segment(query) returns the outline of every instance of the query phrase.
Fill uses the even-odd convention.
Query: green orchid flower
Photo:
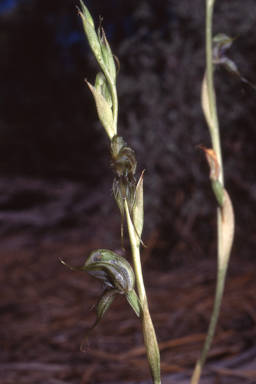
[[[135,278],[133,270],[131,266],[127,260],[121,256],[113,252],[103,249],[99,249],[92,252],[82,267],[74,267],[67,264],[62,260],[60,259],[63,264],[73,270],[86,272],[98,280],[103,283],[104,291],[97,304],[97,317],[95,322],[85,336],[80,347],[83,352],[82,346],[85,340],[88,342],[88,337],[99,322],[109,309],[116,295],[119,294],[125,295],[127,299],[137,316],[141,317],[142,309],[141,304],[134,290]]]

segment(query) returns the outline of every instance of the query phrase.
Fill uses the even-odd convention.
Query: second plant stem
[[[213,9],[215,0],[206,0],[206,57],[207,79],[207,84],[209,100],[209,106],[212,123],[209,127],[211,138],[213,148],[216,154],[220,169],[219,178],[220,183],[224,186],[224,182],[222,166],[222,158],[220,142],[219,127],[217,112],[216,101],[213,80],[213,74],[212,51],[212,25]]]
[[[220,142],[219,128],[213,79],[212,48],[212,25],[213,9],[215,0],[206,0],[206,63],[207,83],[207,87],[209,104],[209,108],[211,120],[209,127],[213,149],[216,154],[220,172],[218,179],[224,189],[224,180],[222,167],[222,158]],[[223,295],[226,274],[227,268],[227,264],[224,269],[220,259],[222,252],[222,234],[223,228],[221,207],[217,208],[218,239],[218,269],[216,290],[213,310],[208,330],[203,349],[197,363],[191,379],[191,384],[196,384],[199,382],[203,366],[205,362],[215,332],[220,310],[221,303]]]

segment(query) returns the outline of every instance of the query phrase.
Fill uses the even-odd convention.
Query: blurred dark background
[[[0,6],[0,168],[2,187],[0,193],[0,222],[3,237],[28,229],[40,237],[81,228],[81,238],[99,237],[99,247],[119,247],[120,217],[111,192],[113,175],[109,168],[109,141],[97,118],[93,97],[85,83],[84,78],[93,84],[99,67],[88,47],[76,6],[80,3],[72,0],[2,0]],[[119,1],[85,0],[97,26],[99,14],[104,18],[103,26],[113,51],[119,58],[122,67],[117,82],[119,101],[119,117],[118,132],[136,152],[138,160],[137,177],[145,168],[145,218],[144,241],[155,235],[158,240],[152,256],[161,255],[159,266],[209,256],[216,256],[215,202],[208,177],[208,168],[202,151],[196,148],[199,143],[210,147],[209,134],[200,107],[200,91],[205,62],[204,45],[204,2],[197,0],[165,0]],[[218,69],[215,75],[224,162],[226,185],[233,202],[236,216],[236,235],[233,255],[253,258],[255,247],[256,152],[255,148],[256,92],[247,85],[230,79]],[[236,63],[243,76],[256,84],[256,42],[255,19],[256,13],[254,0],[247,0],[246,5],[239,0],[216,2],[214,18],[214,33],[222,32],[232,36],[239,36],[228,53]],[[40,207],[41,214],[49,209],[43,225],[37,223],[41,217],[34,207]],[[25,217],[33,211],[35,215],[29,221]]]
[[[98,120],[93,98],[84,80],[94,83],[99,67],[88,46],[78,12],[79,0],[0,0],[0,281],[1,291],[0,314],[0,381],[6,384],[46,384],[133,383],[150,378],[142,339],[140,322],[121,295],[90,337],[90,347],[85,355],[78,349],[82,339],[95,320],[95,306],[102,291],[100,284],[89,276],[68,269],[60,263],[59,256],[71,265],[82,265],[92,250],[103,248],[122,253],[120,234],[120,214],[111,192],[114,175],[109,168],[110,141]],[[200,93],[205,64],[205,0],[84,0],[97,24],[99,15],[104,18],[103,25],[114,54],[120,59],[121,67],[117,80],[119,103],[118,132],[135,151],[138,159],[137,180],[144,168],[145,222],[142,238],[148,248],[142,250],[142,264],[150,309],[160,345],[164,383],[186,383],[202,346],[212,310],[216,278],[216,204],[209,179],[209,170],[202,150],[197,145],[211,146],[208,130],[201,109]],[[255,274],[256,218],[256,91],[246,84],[233,80],[217,68],[215,80],[224,164],[226,187],[233,202],[236,220],[235,238],[220,319],[205,371],[210,377],[203,377],[202,383],[251,384],[255,377],[256,278]],[[216,0],[214,16],[214,32],[238,37],[228,52],[245,78],[256,85],[256,13],[255,0]],[[125,256],[131,261],[126,227],[124,233]],[[181,373],[189,373],[185,380]]]

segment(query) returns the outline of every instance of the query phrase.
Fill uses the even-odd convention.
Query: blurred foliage
[[[119,1],[85,0],[97,26],[99,14],[103,17],[103,26],[113,51],[120,60],[121,68],[117,81],[119,100],[119,133],[135,151],[138,159],[138,176],[145,167],[145,239],[157,226],[161,234],[159,239],[170,244],[168,255],[164,243],[156,251],[157,255],[171,256],[181,260],[215,253],[215,203],[208,177],[208,169],[202,152],[196,148],[197,144],[209,145],[209,136],[200,105],[201,82],[204,70],[204,7],[201,0],[190,1],[166,0]],[[97,118],[94,101],[83,79],[94,82],[98,66],[87,45],[81,21],[77,16],[75,5],[79,5],[78,1],[64,0],[26,0],[0,15],[0,170],[2,174],[21,174],[78,179],[99,186],[103,178],[112,178],[109,166],[109,142]],[[256,191],[255,110],[256,92],[245,84],[238,84],[227,78],[218,70],[215,77],[227,188],[234,204],[237,226],[234,253],[253,254],[255,247],[253,236],[256,228],[254,223]],[[254,0],[247,0],[246,5],[239,0],[216,2],[214,26],[214,34],[221,32],[231,36],[239,36],[235,45],[230,48],[229,55],[238,65],[245,77],[256,84],[256,40]],[[104,207],[106,217],[113,209]],[[243,236],[246,231],[246,245]]]

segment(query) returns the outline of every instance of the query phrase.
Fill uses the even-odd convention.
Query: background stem
[[[206,0],[206,65],[207,87],[209,104],[210,118],[210,123],[208,123],[213,148],[216,154],[220,171],[219,174],[218,179],[224,189],[224,185],[223,168],[220,141],[218,118],[217,114],[216,101],[213,82],[212,46],[212,23],[213,9],[215,0]],[[229,255],[228,255],[226,264],[222,262],[223,254],[223,232],[222,209],[218,207],[217,212],[218,222],[218,271],[214,306],[205,342],[191,379],[191,384],[196,384],[199,382],[203,366],[205,362],[215,331],[220,310],[223,294]]]
[[[213,124],[209,126],[212,144],[214,150],[217,156],[217,159],[220,167],[219,180],[224,187],[224,182],[222,166],[222,158],[220,142],[219,129],[215,94],[213,82],[213,75],[212,52],[212,25],[213,9],[215,0],[206,0],[206,59],[207,77],[207,81],[209,101],[209,106]]]

